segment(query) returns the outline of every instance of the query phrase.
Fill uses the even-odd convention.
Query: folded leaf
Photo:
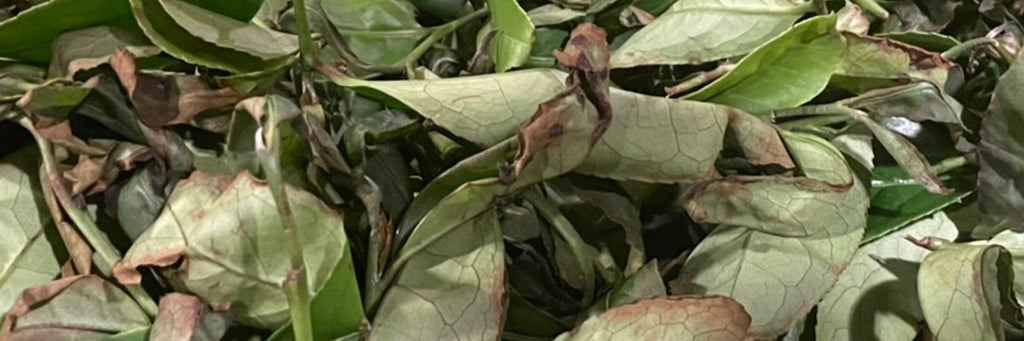
[[[521,65],[525,63],[530,54],[530,50],[534,39],[534,25],[526,13],[515,0],[487,0],[488,8],[491,14],[491,19],[498,31],[497,35],[493,41],[493,46],[491,55],[494,60],[496,71],[500,73]]]
[[[294,53],[298,50],[298,40],[296,36],[275,31],[231,18],[190,3],[184,0],[159,0],[168,15],[181,27],[192,35],[212,44],[248,54],[268,61],[282,58]]]
[[[697,223],[722,224],[697,246],[684,265],[680,277],[669,284],[673,294],[713,294],[728,295],[744,305],[752,317],[751,334],[757,337],[772,338],[787,331],[805,315],[832,286],[855,252],[864,228],[868,202],[865,189],[853,177],[841,154],[825,141],[813,135],[790,133],[783,135],[790,151],[807,178],[793,178],[764,176],[717,180],[696,189],[684,206]]]
[[[362,61],[372,65],[384,67],[400,66],[406,57],[429,32],[417,23],[413,6],[407,0],[327,0],[319,2],[323,14],[345,40],[347,47]]]
[[[1021,309],[1016,300],[1012,286],[1014,276],[1011,257],[1008,251],[1001,246],[988,244],[955,244],[932,237],[926,237],[923,241],[929,248],[936,249],[924,259],[918,274],[918,291],[921,306],[927,325],[937,340],[991,339],[1004,340],[1002,320],[1020,321]]]
[[[0,23],[0,57],[3,57],[37,63],[50,63],[52,51],[51,46],[55,39],[63,32],[91,27],[101,24],[130,18],[131,14],[130,8],[125,1],[117,0],[58,0],[42,3],[20,13],[15,17]]]

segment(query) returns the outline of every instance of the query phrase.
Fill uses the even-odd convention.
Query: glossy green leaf
[[[815,333],[820,340],[912,340],[917,336],[920,323],[924,320],[919,303],[915,281],[920,264],[929,251],[906,241],[905,236],[921,237],[932,236],[949,239],[956,238],[957,228],[944,213],[940,212],[913,223],[900,231],[869,243],[857,250],[853,260],[842,273],[835,285],[823,298],[818,307]]]
[[[135,243],[115,269],[115,275],[122,283],[137,283],[141,278],[135,267],[146,265],[168,267],[183,258],[187,266],[166,270],[174,284],[212,304],[231,304],[236,310],[238,320],[245,324],[267,328],[278,328],[288,320],[288,306],[281,285],[291,266],[287,249],[280,247],[283,232],[269,189],[246,172],[234,177],[214,176],[196,172],[186,181],[179,183],[158,219]],[[341,218],[318,199],[306,192],[286,186],[302,244],[311,291],[319,291],[337,267],[345,267],[347,276],[354,276]],[[360,303],[359,292],[351,288],[337,299],[337,304],[359,307]],[[337,323],[349,326],[358,325],[360,315],[336,316]]]
[[[195,36],[187,29],[182,27],[165,9],[162,0],[130,0],[132,11],[139,26],[150,40],[170,55],[190,63],[241,73],[270,69],[285,63],[287,58],[269,61],[254,55],[227,47],[222,47]],[[237,22],[230,26],[219,21],[214,28],[221,34],[230,34],[232,27],[237,28]],[[228,21],[233,19],[221,18]],[[265,40],[261,43],[270,43]],[[246,46],[247,43],[240,43]]]
[[[504,294],[504,249],[497,217],[490,203],[494,195],[504,191],[506,187],[495,184],[470,183],[450,195],[421,222],[399,254],[400,258],[407,254],[409,260],[382,300],[369,340],[428,339],[496,339],[503,320]]]
[[[981,140],[978,147],[980,168],[978,179],[979,208],[982,218],[979,227],[992,231],[1011,229],[1018,232],[1024,230],[1024,204],[1024,182],[1020,181],[1024,174],[1024,134],[1020,133],[1024,127],[1024,97],[1018,93],[1024,86],[1024,58],[1019,58],[999,80],[981,127]]]
[[[515,0],[487,0],[488,8],[490,12],[492,21],[498,32],[493,41],[491,56],[495,64],[495,70],[500,73],[519,66],[525,63],[530,54],[530,50],[534,39],[534,25],[526,13]]]
[[[0,339],[9,340],[84,340],[99,339],[125,331],[140,329],[149,326],[150,320],[144,311],[126,294],[119,288],[95,275],[86,275],[65,278],[26,290],[7,314],[0,332]]]
[[[671,64],[698,64],[744,54],[782,33],[804,14],[813,10],[810,2],[782,0],[690,0],[676,2],[670,9],[631,37],[612,56],[611,61],[613,68],[623,68],[644,65]]]
[[[968,189],[957,188],[948,194],[935,194],[929,192],[909,178],[903,170],[893,166],[882,166],[872,170],[873,176],[871,194],[871,206],[868,217],[868,226],[862,243],[867,243],[880,237],[897,230],[910,223],[939,211],[948,206],[958,202],[972,192]]]
[[[937,340],[989,339],[996,340],[1004,339],[1002,319],[1014,320],[1022,314],[1014,294],[1012,285],[1014,276],[1010,252],[1001,246],[986,244],[955,244],[930,238],[931,244],[938,249],[929,254],[922,263],[918,275],[918,293],[922,310],[928,327]]]
[[[138,28],[124,28],[109,26],[97,26],[63,33],[53,41],[53,55],[48,73],[49,78],[72,76],[78,71],[90,69],[106,63],[117,48],[125,48],[137,58],[157,56],[162,51],[152,44]]]
[[[842,40],[834,31],[836,19],[835,15],[815,17],[802,22],[765,44],[759,47],[743,58],[732,71],[696,92],[686,95],[686,99],[724,104],[736,107],[755,114],[767,113],[769,110],[795,107],[810,100],[825,88],[832,73],[837,69],[844,49]]]
[[[753,336],[772,338],[785,332],[805,315],[834,284],[842,270],[851,260],[863,233],[868,202],[865,189],[855,179],[837,150],[825,141],[812,135],[788,133],[784,136],[788,148],[807,178],[798,179],[764,176],[737,181],[725,179],[708,183],[691,195],[684,206],[697,223],[720,224],[688,257],[679,278],[669,283],[672,294],[718,294],[733,297],[746,307],[753,320],[750,331]]]
[[[183,0],[196,6],[199,6],[205,9],[231,18],[238,21],[246,22],[252,19],[264,2],[264,0]]]
[[[32,148],[26,148],[8,155],[0,163],[0,226],[6,238],[0,238],[0,311],[7,311],[15,301],[17,295],[27,288],[47,283],[55,278],[60,272],[60,263],[46,234],[47,230],[56,233],[40,187],[38,151]]]
[[[406,57],[429,32],[417,24],[414,8],[407,0],[324,0],[319,2],[324,15],[343,37],[349,49],[361,60],[374,66],[401,66]],[[351,15],[358,12],[361,15]]]
[[[728,297],[716,296],[670,296],[670,297],[642,300],[614,308],[589,319],[572,331],[556,337],[556,341],[581,340],[600,341],[653,340],[745,340],[752,319],[738,302]]]
[[[362,317],[364,313],[361,304],[356,304],[352,302],[359,302],[359,289],[351,262],[339,262],[337,267],[333,270],[321,289],[313,296],[310,304],[314,339],[319,340],[332,340],[353,333],[359,329],[361,321],[356,317]],[[290,323],[275,331],[268,340],[273,341],[294,340],[293,330]]]
[[[216,46],[241,52],[269,61],[277,60],[295,53],[298,49],[298,40],[296,36],[275,31],[231,18],[205,9],[201,7],[182,0],[160,0],[163,9],[178,25],[192,35]]]
[[[76,30],[113,22],[123,22],[130,19],[131,13],[127,2],[119,0],[56,0],[32,7],[15,17],[0,23],[0,56],[13,59],[43,64],[50,62],[52,51],[51,46],[55,39],[63,32]]]

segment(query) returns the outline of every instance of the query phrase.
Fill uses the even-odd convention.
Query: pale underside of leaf
[[[283,57],[293,53],[298,50],[298,40],[296,36],[274,31],[261,27],[232,19],[181,0],[161,0],[160,2],[168,15],[192,35],[221,47],[228,48],[267,60],[271,60]]]
[[[999,287],[993,282],[997,276],[1012,276],[1012,269],[997,264],[998,259],[1003,257],[1010,258],[1008,251],[999,245],[983,244],[952,244],[934,251],[925,258],[918,274],[918,292],[925,321],[937,340],[954,340],[977,339],[1004,340],[1000,314],[1001,305]]]
[[[913,340],[918,334],[919,324],[924,320],[918,299],[916,282],[918,267],[929,251],[906,241],[904,236],[922,237],[930,235],[952,240],[957,234],[957,228],[944,213],[940,212],[912,224],[902,230],[870,243],[858,250],[850,264],[840,276],[836,284],[823,298],[818,307],[816,333],[819,340]]]
[[[428,246],[411,259],[383,299],[369,340],[496,340],[503,320],[504,274],[504,249],[496,214],[492,208],[467,221]]]
[[[38,177],[38,153],[35,149],[29,148],[10,154],[0,162],[0,230],[4,237],[0,239],[0,311],[7,311],[15,301],[18,295],[24,289],[49,282],[60,272],[60,265],[45,234],[45,229],[52,229],[52,220],[43,198]]]

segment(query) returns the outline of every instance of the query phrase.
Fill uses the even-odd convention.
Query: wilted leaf
[[[0,56],[24,61],[44,64],[50,62],[52,50],[51,46],[55,39],[63,32],[86,28],[130,17],[130,9],[124,0],[54,0],[35,6],[0,24]]]
[[[792,0],[693,0],[677,2],[666,12],[631,37],[612,55],[611,62],[613,67],[618,68],[658,64],[696,64],[741,55],[750,51],[784,31],[803,14],[812,11],[811,2]]]
[[[283,233],[269,189],[245,172],[234,178],[208,175],[196,172],[186,181],[179,183],[156,222],[139,238],[115,269],[115,275],[122,283],[138,283],[141,278],[135,267],[148,266],[167,267],[182,259],[182,266],[167,272],[176,284],[215,306],[230,305],[238,315],[239,321],[264,328],[278,328],[288,320],[288,307],[281,285],[290,266],[288,250],[279,246]],[[316,198],[303,191],[286,187],[302,243],[311,290],[319,291],[337,266],[351,267],[347,244],[340,217]],[[361,303],[357,292],[350,291],[337,298],[340,304],[357,306]],[[356,325],[361,316],[338,316],[339,323]]]
[[[846,43],[846,50],[831,82],[835,85],[858,93],[873,89],[904,84],[914,81],[925,81],[930,82],[941,88],[945,86],[950,69],[954,67],[953,63],[944,59],[937,53],[891,39],[860,35],[844,31],[843,38]]]
[[[956,9],[961,6],[961,1],[938,1],[916,0],[896,0],[879,2],[891,14],[882,24],[883,31],[914,31],[939,32],[954,20]]]
[[[825,141],[812,135],[788,133],[784,137],[790,151],[807,178],[757,177],[713,181],[696,190],[686,202],[686,209],[697,222],[721,225],[697,246],[684,265],[681,276],[669,284],[673,294],[695,293],[728,295],[745,305],[753,320],[750,332],[757,337],[774,337],[787,331],[809,311],[836,281],[839,274],[853,256],[863,231],[868,203],[865,189],[855,179],[837,150]]]
[[[953,37],[933,32],[913,31],[902,31],[900,32],[892,32],[877,34],[876,36],[898,41],[919,47],[934,52],[943,52],[961,43]]]
[[[137,111],[138,120],[152,129],[158,129],[165,125],[188,123],[197,115],[204,111],[229,106],[239,101],[243,97],[231,88],[212,89],[201,79],[195,75],[174,74],[161,77],[137,72],[134,57],[127,50],[119,49],[110,58],[111,65]]]
[[[135,240],[147,230],[157,218],[166,201],[166,197],[161,188],[153,187],[161,181],[153,178],[157,175],[149,169],[142,169],[135,172],[120,188],[117,195],[117,218],[120,225],[130,239]]]
[[[722,148],[727,122],[743,119],[747,114],[735,109],[713,104],[648,96],[612,88],[609,98],[615,118],[582,165],[576,168],[578,172],[617,179],[628,179],[657,182],[696,181],[715,177],[714,162]],[[501,74],[425,81],[366,81],[340,76],[333,77],[333,81],[339,85],[382,92],[408,106],[439,125],[473,142],[486,146],[493,145],[513,135],[522,123],[526,122],[544,98],[562,90],[561,80],[565,77],[564,73],[552,70],[527,70]],[[754,153],[782,150],[778,138],[767,125],[760,124],[770,129],[744,129],[767,134],[745,135]]]
[[[196,297],[179,293],[170,293],[161,298],[158,312],[149,336],[151,340],[181,341],[220,340],[224,335],[232,319],[227,314],[214,312]]]
[[[5,311],[11,307],[18,295],[24,289],[49,282],[60,273],[60,263],[46,234],[46,229],[55,232],[49,212],[45,203],[39,179],[39,160],[38,151],[32,148],[26,148],[6,156],[0,163],[0,229],[5,237],[0,239],[0,311]]]
[[[61,279],[41,286],[30,288],[23,292],[14,305],[7,313],[0,331],[0,339],[9,340],[77,340],[99,339],[121,332],[149,326],[150,321],[144,311],[127,295],[117,287],[96,276],[78,276]]]
[[[1024,98],[1019,92],[1024,86],[1024,58],[1019,58],[999,80],[987,113],[982,121],[981,140],[978,147],[979,151],[980,170],[978,175],[979,208],[982,219],[979,227],[992,231],[1011,229],[1019,232],[1024,230],[1024,198],[1024,181],[1020,181],[1024,176],[1024,134],[1020,133],[1024,127]]]
[[[799,23],[789,30],[767,43],[759,47],[739,61],[735,69],[700,90],[686,96],[685,99],[711,102],[733,106],[755,114],[767,113],[769,110],[795,107],[810,100],[825,88],[832,74],[838,67],[844,47],[842,39],[834,31],[836,16],[819,16]]]
[[[228,17],[183,0],[160,0],[164,10],[178,25],[192,35],[216,46],[242,52],[269,61],[280,60],[298,51],[298,40],[296,36],[275,31],[249,23]]]
[[[157,56],[161,51],[158,47],[152,45],[142,32],[136,28],[128,29],[111,26],[97,26],[63,33],[53,41],[53,56],[48,73],[48,78],[72,77],[76,72],[93,68],[107,63],[111,55],[119,48],[124,48],[139,58]]]
[[[222,47],[192,35],[189,31],[178,24],[175,20],[164,8],[162,0],[130,0],[132,12],[139,26],[150,40],[170,55],[188,62],[209,67],[222,69],[238,73],[269,69],[279,66],[287,61],[287,57],[269,61],[259,57],[227,47]],[[224,34],[232,28],[222,25],[216,29]],[[256,41],[263,43],[270,43],[257,39]]]
[[[1004,336],[1001,320],[1019,321],[1021,311],[1014,294],[1012,285],[1014,276],[1010,253],[1002,246],[982,244],[955,244],[927,236],[923,242],[935,250],[924,259],[918,274],[918,291],[921,306],[927,325],[937,340],[959,340],[981,338],[1002,340]]]
[[[719,296],[673,296],[669,297],[644,300],[614,308],[587,320],[573,331],[561,335],[555,339],[561,341],[576,340],[624,340],[740,340],[746,340],[751,321],[750,316],[744,311],[744,307],[731,298]]]
[[[534,25],[526,13],[515,0],[487,0],[488,6],[491,13],[491,19],[498,31],[493,41],[492,56],[497,72],[505,72],[526,62],[534,39]]]
[[[398,255],[399,259],[409,257],[393,284],[383,298],[369,340],[425,339],[434,340],[457,339],[497,339],[502,324],[505,286],[504,273],[504,249],[497,217],[490,203],[496,195],[506,189],[493,183],[469,183],[450,195],[423,219]]]
[[[919,305],[916,285],[918,268],[928,251],[904,240],[904,236],[936,236],[942,238],[956,238],[957,228],[944,213],[939,212],[932,216],[918,221],[895,233],[865,245],[858,250],[850,264],[839,277],[835,285],[823,298],[818,307],[816,329],[815,333],[820,340],[913,340],[918,334],[919,325],[924,319]]]

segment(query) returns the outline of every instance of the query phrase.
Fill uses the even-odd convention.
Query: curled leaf
[[[607,341],[618,340],[699,340],[703,339],[718,340],[746,340],[751,320],[741,304],[731,298],[720,296],[670,296],[670,297],[641,300],[633,303],[613,308],[597,316],[589,318],[581,325],[572,331],[561,335],[554,340],[562,341],[575,340]]]

